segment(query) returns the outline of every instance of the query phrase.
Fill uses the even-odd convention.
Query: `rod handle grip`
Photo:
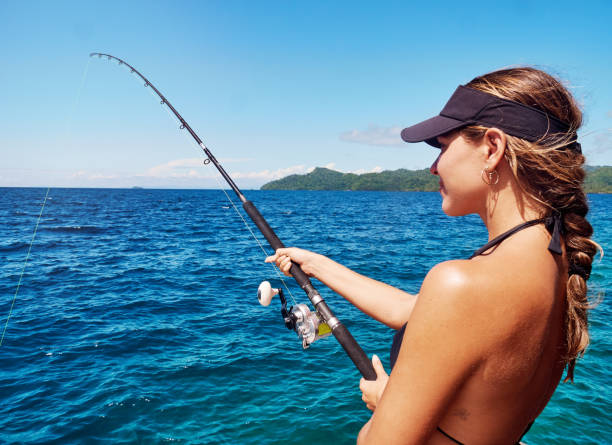
[[[376,380],[376,373],[370,360],[354,338],[343,324],[339,322],[332,329],[333,334],[366,380]],[[274,250],[285,247],[268,223],[251,201],[244,201],[243,208],[248,215]],[[293,263],[290,272],[298,284],[309,294],[309,299],[311,293],[316,292],[309,278],[297,263]],[[331,311],[323,301],[317,305],[318,309],[325,313],[324,317],[327,322],[333,315]]]
[[[373,381],[376,380],[377,376],[371,361],[346,327],[341,322],[332,329],[333,334],[344,349],[347,354],[351,359],[360,372],[363,377],[367,380]]]

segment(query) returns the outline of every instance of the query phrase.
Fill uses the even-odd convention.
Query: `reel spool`
[[[287,328],[296,332],[298,336],[302,341],[302,345],[304,349],[308,348],[312,343],[319,339],[329,336],[331,332],[329,325],[325,322],[317,311],[312,312],[306,304],[299,304],[292,306],[287,311],[287,303],[281,288],[273,288],[268,281],[263,281],[258,288],[258,301],[264,306],[269,306],[274,296],[278,294],[281,301],[281,313]]]

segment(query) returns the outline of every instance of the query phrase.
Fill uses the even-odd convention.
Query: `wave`
[[[29,248],[29,243],[21,242],[13,242],[13,243],[6,245],[0,245],[0,252],[14,252]]]
[[[57,227],[48,227],[43,229],[46,231],[53,232],[68,233],[91,234],[105,233],[107,230],[107,228],[95,226],[59,226]]]

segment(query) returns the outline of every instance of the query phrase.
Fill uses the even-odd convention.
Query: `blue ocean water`
[[[369,415],[360,398],[358,373],[332,336],[303,351],[297,337],[283,326],[278,301],[266,308],[258,305],[255,292],[262,279],[280,285],[272,265],[263,263],[264,255],[220,190],[51,189],[0,352],[0,443],[185,443],[282,444],[288,443],[351,444]],[[438,193],[246,191],[285,243],[319,251],[364,274],[415,293],[428,269],[442,260],[465,257],[486,241],[486,233],[478,217],[450,218],[441,213]],[[530,444],[609,444],[612,433],[610,374],[610,297],[606,298],[591,314],[592,344],[576,370],[576,384],[562,384],[525,439]],[[4,328],[46,189],[0,188],[0,328]],[[379,354],[387,368],[391,330],[369,319],[329,290],[319,287],[328,302],[369,355]],[[612,253],[612,195],[591,195],[590,218],[601,246]],[[592,295],[602,294],[612,287],[611,261],[607,257],[595,263],[591,281]],[[307,299],[290,279],[288,285],[299,303]]]

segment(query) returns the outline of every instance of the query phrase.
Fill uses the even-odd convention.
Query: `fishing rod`
[[[376,380],[376,374],[370,360],[346,327],[340,321],[331,310],[311,281],[298,264],[293,263],[290,269],[290,273],[309,298],[316,311],[311,312],[306,304],[298,304],[287,309],[282,289],[273,289],[268,282],[263,282],[258,288],[258,299],[262,305],[267,306],[273,297],[278,294],[282,305],[281,312],[287,328],[295,331],[302,341],[302,346],[306,348],[315,341],[332,333],[365,379],[370,380]],[[181,129],[186,129],[206,155],[205,164],[212,163],[241,201],[244,210],[274,250],[285,247],[274,231],[252,202],[247,199],[201,139],[161,92],[144,76],[132,66],[120,58],[105,53],[91,53],[90,57],[96,56],[109,60],[116,60],[120,65],[124,65],[143,80],[145,87],[151,87],[161,100],[161,105],[166,105],[179,121]]]

